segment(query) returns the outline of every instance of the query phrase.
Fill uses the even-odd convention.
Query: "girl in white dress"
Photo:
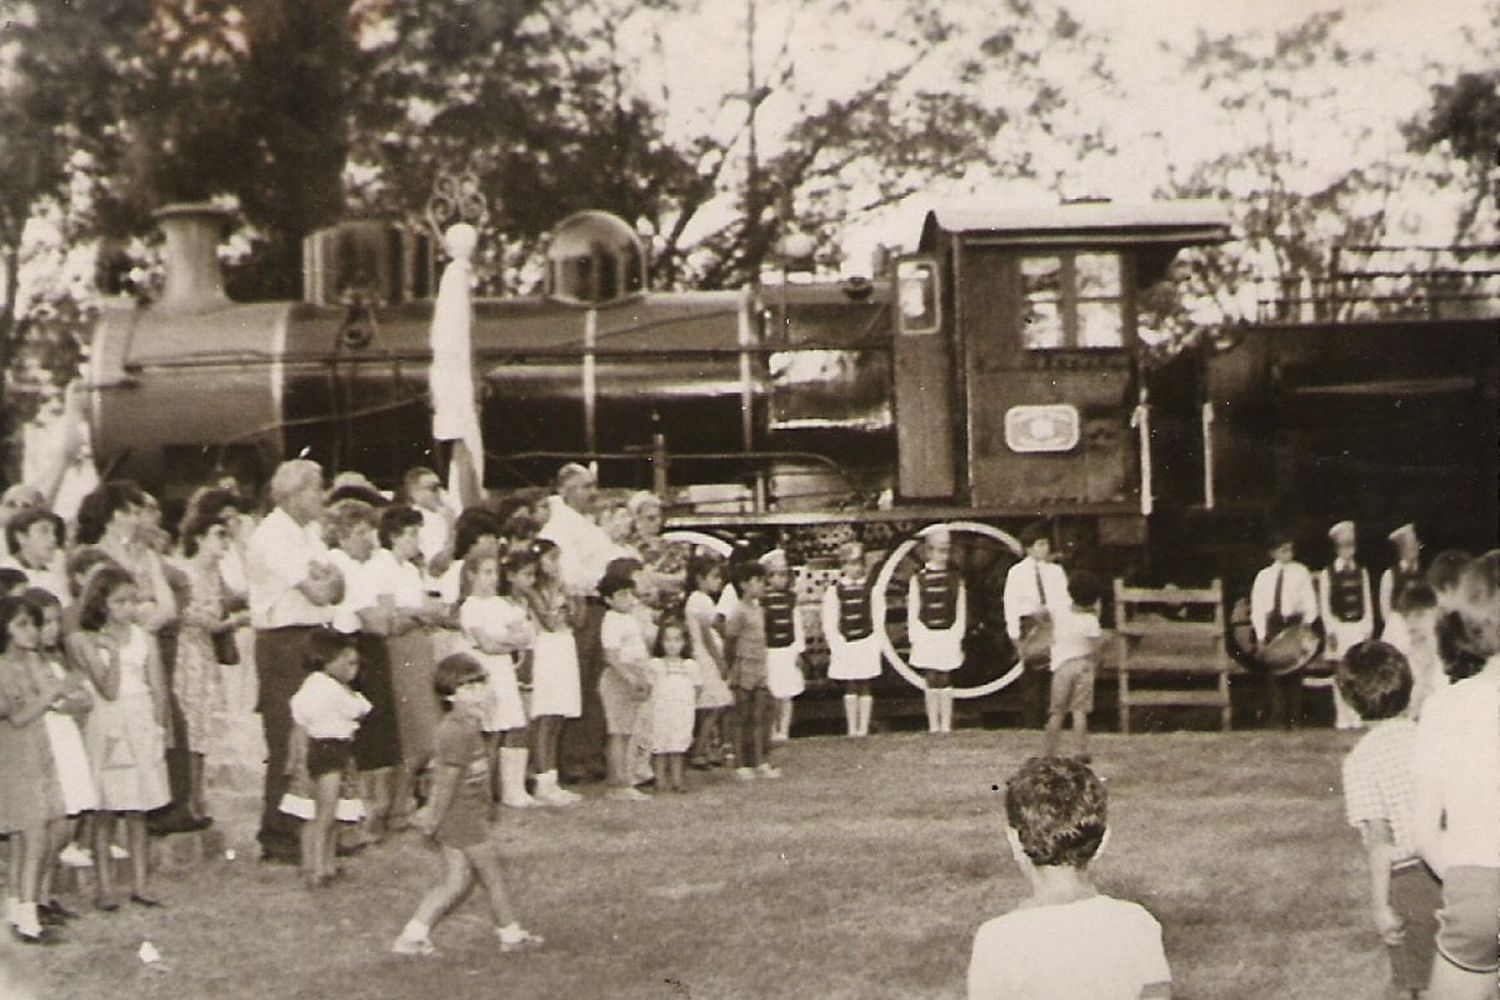
[[[728,667],[724,656],[723,639],[716,603],[724,589],[724,564],[715,555],[697,555],[689,563],[686,585],[688,592],[684,613],[689,642],[700,671],[696,708],[697,712],[696,736],[689,763],[696,768],[723,765],[725,736],[722,730],[725,710],[733,706],[733,695],[727,684]]]
[[[567,806],[582,797],[558,785],[557,763],[559,743],[563,719],[577,719],[581,713],[581,687],[570,603],[563,589],[560,577],[560,550],[556,543],[546,539],[537,539],[531,547],[537,560],[536,585],[525,593],[531,612],[539,627],[532,649],[532,675],[531,712],[536,762],[536,800],[545,805]]]
[[[843,682],[845,690],[843,701],[848,736],[859,737],[868,736],[873,703],[871,682],[881,674],[882,660],[876,624],[873,620],[864,549],[858,542],[850,542],[840,548],[841,576],[825,588],[821,614],[822,629],[829,648],[828,679]]]
[[[669,618],[662,622],[659,629],[653,659],[648,663],[651,682],[651,736],[653,772],[658,792],[665,791],[685,792],[684,765],[686,754],[692,742],[695,708],[700,676],[699,666],[688,655],[690,651],[687,629],[681,619]]]
[[[161,905],[148,889],[150,853],[144,814],[171,801],[165,759],[168,694],[155,641],[137,622],[140,604],[134,578],[119,568],[107,565],[96,572],[81,597],[80,630],[67,638],[70,660],[87,671],[98,696],[84,733],[100,802],[93,832],[98,907],[107,911],[119,908],[113,894],[111,865],[107,863],[116,820],[123,822],[132,865],[132,902],[147,908]]]
[[[481,728],[492,737],[494,772],[498,775],[501,804],[521,809],[538,804],[526,791],[528,719],[520,693],[518,658],[530,649],[537,632],[525,604],[511,596],[517,589],[534,587],[535,560],[529,552],[509,553],[502,559],[492,550],[482,549],[471,553],[464,562],[459,619],[460,629],[490,681],[490,698]]]

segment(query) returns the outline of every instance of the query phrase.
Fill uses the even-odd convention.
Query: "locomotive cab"
[[[902,499],[952,502],[1005,514],[1096,515],[1103,543],[1138,544],[1150,506],[1149,437],[1138,432],[1144,400],[1135,358],[1141,339],[1138,293],[1163,278],[1168,264],[1181,248],[1220,243],[1230,238],[1227,221],[1218,206],[1178,202],[1129,207],[1110,203],[1073,204],[1045,210],[939,209],[928,214],[917,253],[898,262],[899,322],[895,345],[894,403],[900,440],[899,491]]]

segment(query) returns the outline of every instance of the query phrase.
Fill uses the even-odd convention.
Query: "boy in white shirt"
[[[1159,923],[1140,905],[1102,895],[1094,887],[1086,869],[1107,840],[1105,787],[1084,763],[1064,758],[1031,758],[1006,782],[1007,837],[1013,857],[1031,885],[1032,894],[1013,911],[985,922],[976,933],[967,978],[969,1000],[1130,1000],[1170,997],[1170,976]]]
[[[1254,581],[1251,594],[1251,623],[1257,646],[1257,654],[1266,668],[1271,725],[1291,728],[1300,723],[1302,687],[1301,667],[1316,654],[1316,647],[1307,648],[1316,638],[1311,631],[1297,626],[1310,626],[1319,620],[1319,603],[1310,572],[1302,563],[1295,561],[1293,533],[1285,529],[1273,532],[1269,540],[1271,563],[1260,571]]]
[[[1050,658],[1051,681],[1044,756],[1055,756],[1060,746],[1064,722],[1070,715],[1077,738],[1079,759],[1088,764],[1087,741],[1088,715],[1094,708],[1094,679],[1098,664],[1102,632],[1098,616],[1098,606],[1103,587],[1096,575],[1079,570],[1070,582],[1071,604],[1053,614],[1053,639]]]

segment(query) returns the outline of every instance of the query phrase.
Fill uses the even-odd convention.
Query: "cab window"
[[[1030,350],[1119,348],[1125,346],[1121,291],[1120,257],[1113,253],[1064,253],[1047,255],[1028,255],[1021,258],[1020,267],[1024,301],[1022,311],[1022,337],[1025,347]]]

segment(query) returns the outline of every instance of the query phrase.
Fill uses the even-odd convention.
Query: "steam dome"
[[[560,301],[587,306],[600,306],[623,300],[645,289],[645,254],[637,234],[620,218],[603,211],[588,210],[576,213],[561,222],[554,231],[547,253],[547,289],[549,296]]]

